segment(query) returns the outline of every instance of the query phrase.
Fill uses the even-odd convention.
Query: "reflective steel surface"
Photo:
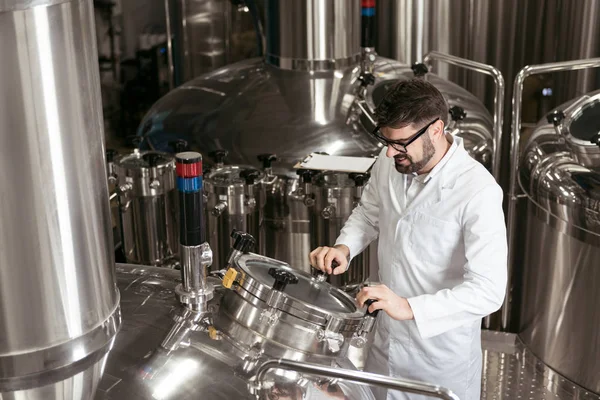
[[[113,243],[104,150],[99,78],[92,1],[83,0],[70,2],[38,1],[4,1],[0,3],[0,47],[2,51],[0,94],[0,183],[3,188],[0,204],[0,376],[0,398],[20,399],[89,398],[101,374],[100,364],[120,326],[119,295],[115,283]]]
[[[361,10],[359,1],[335,0],[267,0],[265,6],[266,14],[266,40],[267,44],[265,58],[266,62],[284,69],[307,70],[330,70],[343,68],[356,63],[360,55],[360,28]]]
[[[588,391],[561,375],[544,363],[514,334],[483,330],[482,335],[483,359],[483,370],[481,400],[512,400],[516,399],[537,400],[596,400],[600,399],[600,395]]]
[[[519,276],[517,291],[520,336],[533,353],[555,370],[579,385],[600,394],[600,364],[596,355],[600,348],[600,317],[597,312],[595,291],[600,282],[597,270],[600,257],[600,165],[597,161],[600,147],[588,141],[599,132],[593,122],[597,117],[598,92],[593,92],[559,107],[565,116],[552,124],[544,121],[536,127],[524,150],[519,171],[519,188],[526,196],[526,203],[518,211],[526,213],[526,220],[516,219],[516,230],[525,233],[514,238],[522,245],[514,248],[522,252],[522,272]]]
[[[202,320],[188,319],[194,323],[181,340],[168,350],[160,346],[173,326],[186,321],[190,312],[179,305],[173,289],[180,279],[178,271],[161,268],[132,265],[117,264],[118,285],[122,295],[123,325],[107,362],[104,377],[95,398],[102,399],[254,399],[254,376],[257,366],[271,357],[268,347],[264,347],[259,336],[255,336],[256,345],[247,346],[239,340],[245,328],[239,327],[236,335],[212,328],[210,316]],[[261,398],[324,399],[337,395],[344,395],[351,399],[373,399],[368,387],[278,371],[271,371],[267,378],[268,384]],[[302,357],[321,364],[353,369],[348,360],[328,357],[312,357],[306,352]],[[209,306],[213,315],[218,315],[224,289],[216,278],[208,278],[217,289]],[[251,331],[246,330],[246,335],[251,335]]]
[[[114,160],[114,169],[117,181],[117,191],[119,198],[119,210],[123,236],[124,253],[127,261],[136,264],[173,266],[179,251],[179,213],[177,195],[175,184],[175,161],[173,156],[167,153],[148,151],[141,152],[136,150],[131,154],[125,154],[118,157]],[[155,157],[156,166],[152,167],[149,163],[150,157]]]

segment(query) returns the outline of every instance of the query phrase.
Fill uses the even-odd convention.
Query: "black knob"
[[[225,159],[228,155],[228,151],[224,150],[215,150],[217,151],[210,152],[209,155],[217,164],[223,164],[225,160]]]
[[[273,267],[269,269],[269,275],[275,279],[275,282],[273,286],[273,290],[283,291],[288,284],[295,284],[298,282],[298,278],[291,272],[284,269]]]
[[[321,270],[314,267],[313,266],[314,271],[313,276],[325,275],[325,272]],[[339,263],[337,261],[333,260],[331,264],[332,272],[338,267],[339,267]]]
[[[359,75],[358,80],[360,81],[360,85],[364,87],[375,84],[375,79],[374,75],[368,72],[364,72]]]
[[[548,123],[552,123],[554,126],[558,126],[564,120],[565,116],[562,110],[556,110],[551,113],[547,115],[547,119]]]
[[[319,173],[319,171],[307,169],[298,169],[296,173],[300,176],[302,182],[305,183],[311,183],[314,176]]]
[[[369,299],[365,301],[365,304],[367,308],[366,315],[374,317],[378,317],[377,316],[380,310],[375,310],[373,313],[369,312],[368,307],[373,303],[378,301],[379,300]]]
[[[420,77],[423,76],[429,72],[428,67],[423,63],[414,63],[411,67],[411,68],[413,72],[416,77]]]
[[[161,158],[162,158],[161,155],[154,153],[147,153],[142,156],[143,160],[146,161],[151,168],[156,167]]]
[[[599,133],[589,141],[593,144],[594,144],[598,145],[600,148],[600,133]]]
[[[367,173],[350,173],[348,177],[354,181],[356,186],[364,186],[364,185],[368,180],[371,174]]]
[[[261,154],[257,157],[259,161],[263,163],[263,168],[271,168],[271,166],[272,162],[277,161],[277,156],[274,154]]]
[[[113,162],[116,155],[118,155],[118,153],[116,150],[112,149],[107,149],[105,153],[106,155],[106,161],[109,163]]]
[[[128,136],[126,139],[126,143],[131,147],[133,147],[138,148],[141,143],[143,139],[142,138],[142,137],[135,135],[131,136]]]
[[[247,169],[240,172],[240,177],[245,180],[246,184],[249,185],[253,185],[258,177],[260,176],[260,172],[256,170],[251,169]]]
[[[233,248],[243,253],[247,253],[255,246],[256,242],[255,238],[250,234],[245,232],[239,231],[234,229],[231,234],[231,236],[234,240]]]
[[[462,120],[466,117],[466,113],[462,107],[458,106],[454,106],[449,109],[449,113],[453,121],[457,121]]]
[[[174,153],[179,153],[184,152],[188,150],[188,142],[182,139],[177,139],[177,140],[169,142],[169,146],[174,149]]]

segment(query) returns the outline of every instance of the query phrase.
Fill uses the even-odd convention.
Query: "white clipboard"
[[[312,153],[293,167],[299,169],[324,170],[330,171],[349,172],[363,173],[368,171],[376,161],[376,157],[361,157],[339,156],[334,156]]]

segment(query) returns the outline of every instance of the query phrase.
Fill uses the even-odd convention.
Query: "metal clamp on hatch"
[[[369,299],[365,301],[367,309],[359,331],[354,334],[351,340],[351,345],[355,347],[360,348],[364,347],[368,340],[367,335],[372,331],[378,314],[380,310],[376,310],[371,313],[368,309],[371,304],[377,301],[373,299]]]
[[[234,244],[228,257],[228,267],[222,280],[223,286],[229,289],[233,286],[234,283],[239,281],[240,277],[240,273],[234,266],[234,262],[238,257],[247,252],[254,247],[256,242],[253,236],[247,233],[239,231],[234,229],[231,234],[231,236],[234,240]]]
[[[288,284],[298,284],[298,278],[291,272],[282,268],[271,267],[268,272],[275,280],[271,290],[266,300],[267,308],[261,312],[260,320],[272,326],[274,324],[278,321],[278,308],[282,305],[284,298],[283,292]]]

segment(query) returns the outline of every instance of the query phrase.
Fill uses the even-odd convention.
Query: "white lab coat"
[[[396,322],[383,312],[379,314],[373,346],[369,353],[365,367],[367,371],[441,385],[454,391],[461,400],[480,400],[482,356],[480,336],[481,318],[500,308],[504,298],[507,276],[507,239],[502,204],[502,190],[485,168],[467,154],[461,138],[455,137],[452,145],[442,160],[429,174],[424,187],[410,203],[406,204],[405,177],[394,169],[394,160],[385,156],[385,147],[372,170],[371,178],[363,193],[360,203],[349,218],[335,243],[349,246],[351,258],[360,253],[370,242],[379,237],[378,256],[380,281],[397,294],[408,299],[414,314],[414,320]],[[390,391],[386,399],[426,399],[430,397]],[[385,390],[374,390],[378,399],[386,398]]]

